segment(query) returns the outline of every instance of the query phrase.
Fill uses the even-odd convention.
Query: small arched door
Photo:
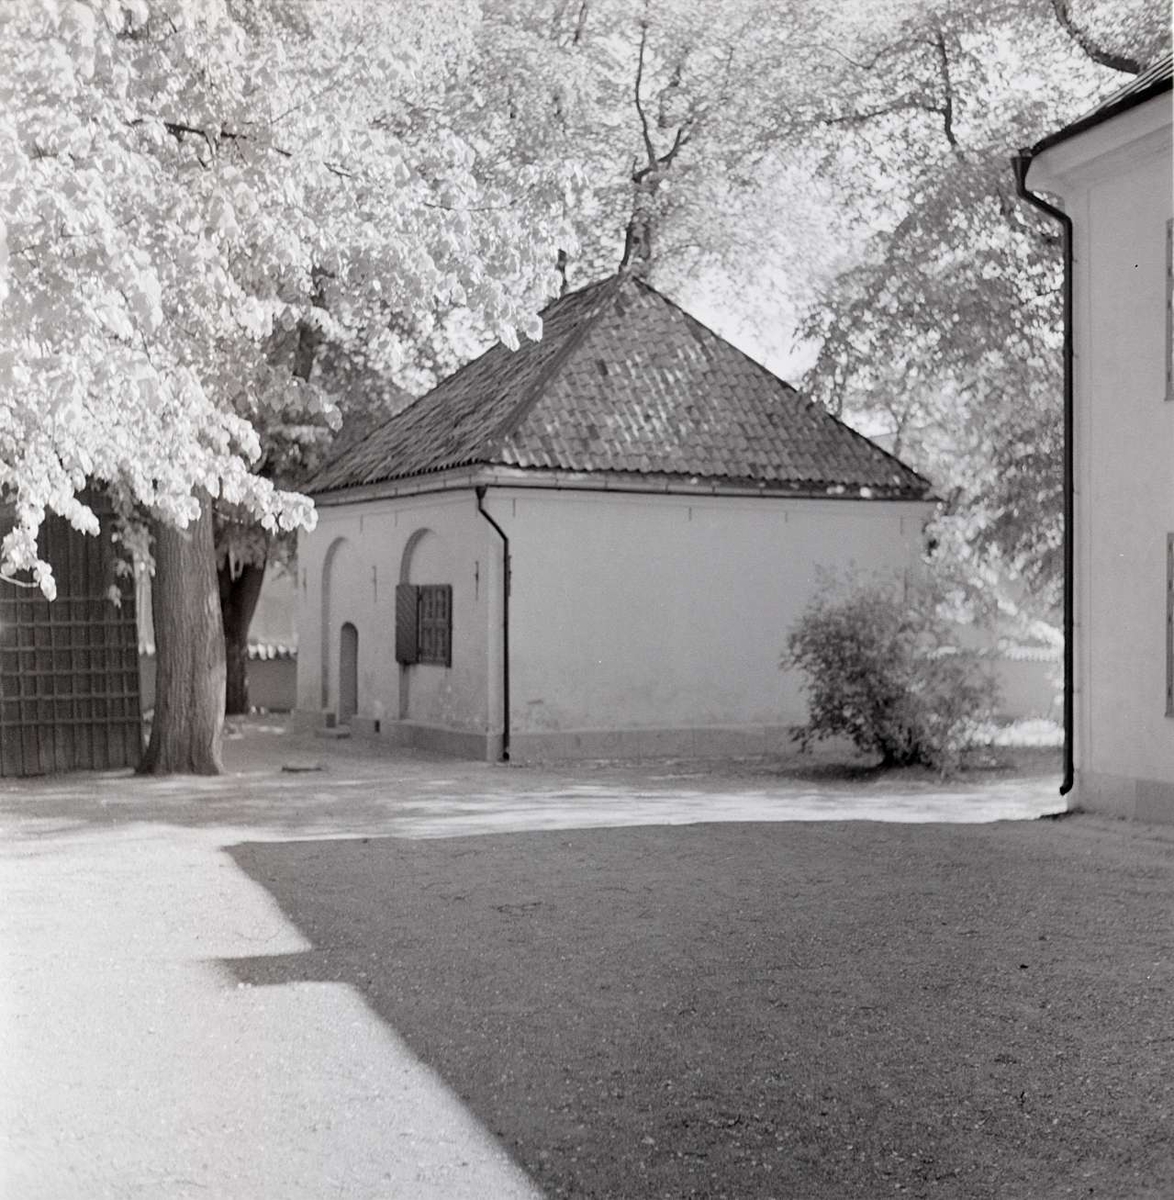
[[[347,622],[342,625],[340,638],[338,719],[340,724],[348,724],[357,711],[358,659],[358,633],[354,624]]]

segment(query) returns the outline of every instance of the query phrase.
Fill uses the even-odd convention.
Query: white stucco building
[[[788,744],[788,729],[806,715],[797,681],[777,666],[790,626],[813,592],[820,568],[913,572],[920,561],[923,527],[933,508],[928,481],[817,407],[644,284],[615,277],[560,299],[544,313],[544,338],[513,352],[497,345],[326,466],[310,484],[319,510],[319,527],[299,543],[298,709],[315,722],[328,714],[370,734],[469,756],[531,758],[756,751]]]
[[[1174,251],[1174,166],[1171,137],[1171,58],[1167,56],[1092,113],[1021,154],[1018,167],[1028,190],[1057,197],[1071,225],[1070,404],[1071,502],[1071,762],[1076,806],[1152,820],[1174,821],[1174,381],[1172,377],[1172,255]]]

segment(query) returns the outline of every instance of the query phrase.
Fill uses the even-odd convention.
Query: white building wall
[[[1166,95],[1041,154],[1029,177],[1030,186],[1059,193],[1074,224],[1076,524],[1076,804],[1131,815],[1174,820],[1174,719],[1166,713],[1165,575],[1167,534],[1174,532],[1174,397],[1167,396],[1166,224],[1173,214],[1170,97]]]
[[[689,752],[770,748],[787,744],[788,727],[806,716],[797,677],[778,668],[789,629],[816,587],[818,567],[866,572],[917,572],[930,504],[630,494],[491,488],[485,504],[510,537],[513,571],[511,602],[511,740],[515,758],[602,753]]]
[[[338,711],[339,634],[344,621],[356,625],[359,641],[358,727],[373,732],[376,720],[382,735],[427,743],[427,737],[407,737],[413,726],[473,735],[470,741],[448,739],[447,747],[481,754],[495,718],[500,731],[500,712],[491,711],[495,690],[488,678],[487,622],[500,611],[500,561],[500,541],[477,511],[474,492],[466,491],[320,507],[316,531],[300,538],[298,554],[298,709],[317,718]],[[402,668],[395,660],[395,592],[411,544],[406,582],[453,585],[452,667],[421,663]]]

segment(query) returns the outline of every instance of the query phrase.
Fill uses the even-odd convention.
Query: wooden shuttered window
[[[451,666],[452,596],[452,585],[420,585],[418,593],[418,607],[417,638],[419,662]]]
[[[395,657],[397,662],[406,665],[414,664],[418,659],[417,630],[418,590],[416,586],[408,583],[401,583],[396,586],[395,641]]]
[[[445,584],[427,584],[423,585],[399,584],[396,589],[396,660],[403,665],[418,663],[452,667],[452,586]]]

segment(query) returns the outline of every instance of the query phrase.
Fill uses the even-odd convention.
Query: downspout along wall
[[[509,611],[511,563],[509,538],[503,529],[485,509],[483,503],[488,489],[484,484],[475,488],[478,512],[495,530],[502,542],[502,706],[501,762],[510,761],[510,644],[509,640],[510,622]]]
[[[1073,234],[1071,217],[1029,190],[1025,179],[1032,160],[1031,151],[1024,150],[1011,158],[1019,196],[1028,203],[1060,223],[1062,233],[1064,338],[1063,345],[1063,506],[1064,518],[1063,541],[1063,633],[1064,637],[1063,666],[1064,773],[1060,788],[1060,795],[1068,795],[1074,784],[1074,530],[1074,350],[1073,317]]]

